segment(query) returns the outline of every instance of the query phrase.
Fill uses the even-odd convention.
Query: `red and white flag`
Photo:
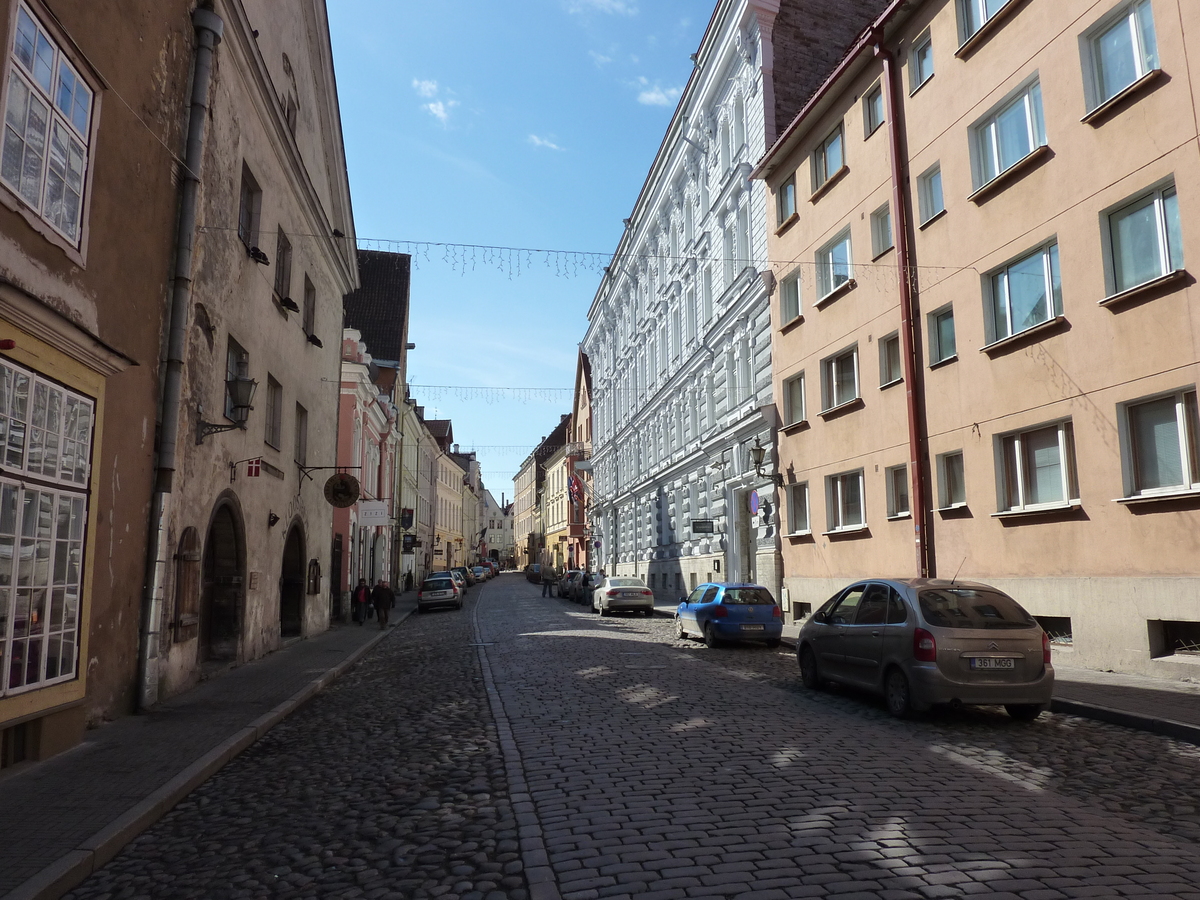
[[[261,458],[247,460],[247,477],[259,477],[261,474]]]

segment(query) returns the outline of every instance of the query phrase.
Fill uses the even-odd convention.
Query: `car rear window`
[[[451,578],[432,578],[424,581],[421,588],[422,591],[446,590],[455,584]]]
[[[642,587],[644,586],[641,580],[636,578],[610,578],[608,581],[610,587]]]
[[[723,603],[727,605],[774,605],[774,600],[768,590],[761,588],[743,588],[741,589],[727,589],[724,593]]]
[[[998,591],[963,588],[945,588],[920,591],[919,602],[923,616],[929,624],[939,627],[970,629],[1014,629],[1034,627],[1037,623],[1015,600]]]

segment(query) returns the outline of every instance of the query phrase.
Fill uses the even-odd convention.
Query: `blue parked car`
[[[694,636],[703,639],[708,647],[715,647],[728,640],[750,640],[763,642],[770,648],[779,647],[783,626],[782,611],[767,588],[757,584],[741,583],[729,584],[707,583],[696,587],[687,598],[682,598],[676,613],[677,638],[684,639]]]

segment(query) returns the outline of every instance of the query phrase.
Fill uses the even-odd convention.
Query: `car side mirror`
[[[686,601],[686,597],[679,597],[678,599],[678,603],[680,604],[684,604],[688,601]]]
[[[820,612],[813,614],[812,618],[817,621],[823,623],[828,623],[827,613],[818,611]]]

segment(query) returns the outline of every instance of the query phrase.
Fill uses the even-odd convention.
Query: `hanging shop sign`
[[[388,510],[388,505],[386,501],[359,501],[358,506],[358,521],[361,526],[368,526],[387,525],[390,521]]]
[[[348,508],[356,503],[360,495],[360,486],[356,477],[348,473],[335,473],[328,478],[324,487],[324,498],[333,506],[337,508]]]

